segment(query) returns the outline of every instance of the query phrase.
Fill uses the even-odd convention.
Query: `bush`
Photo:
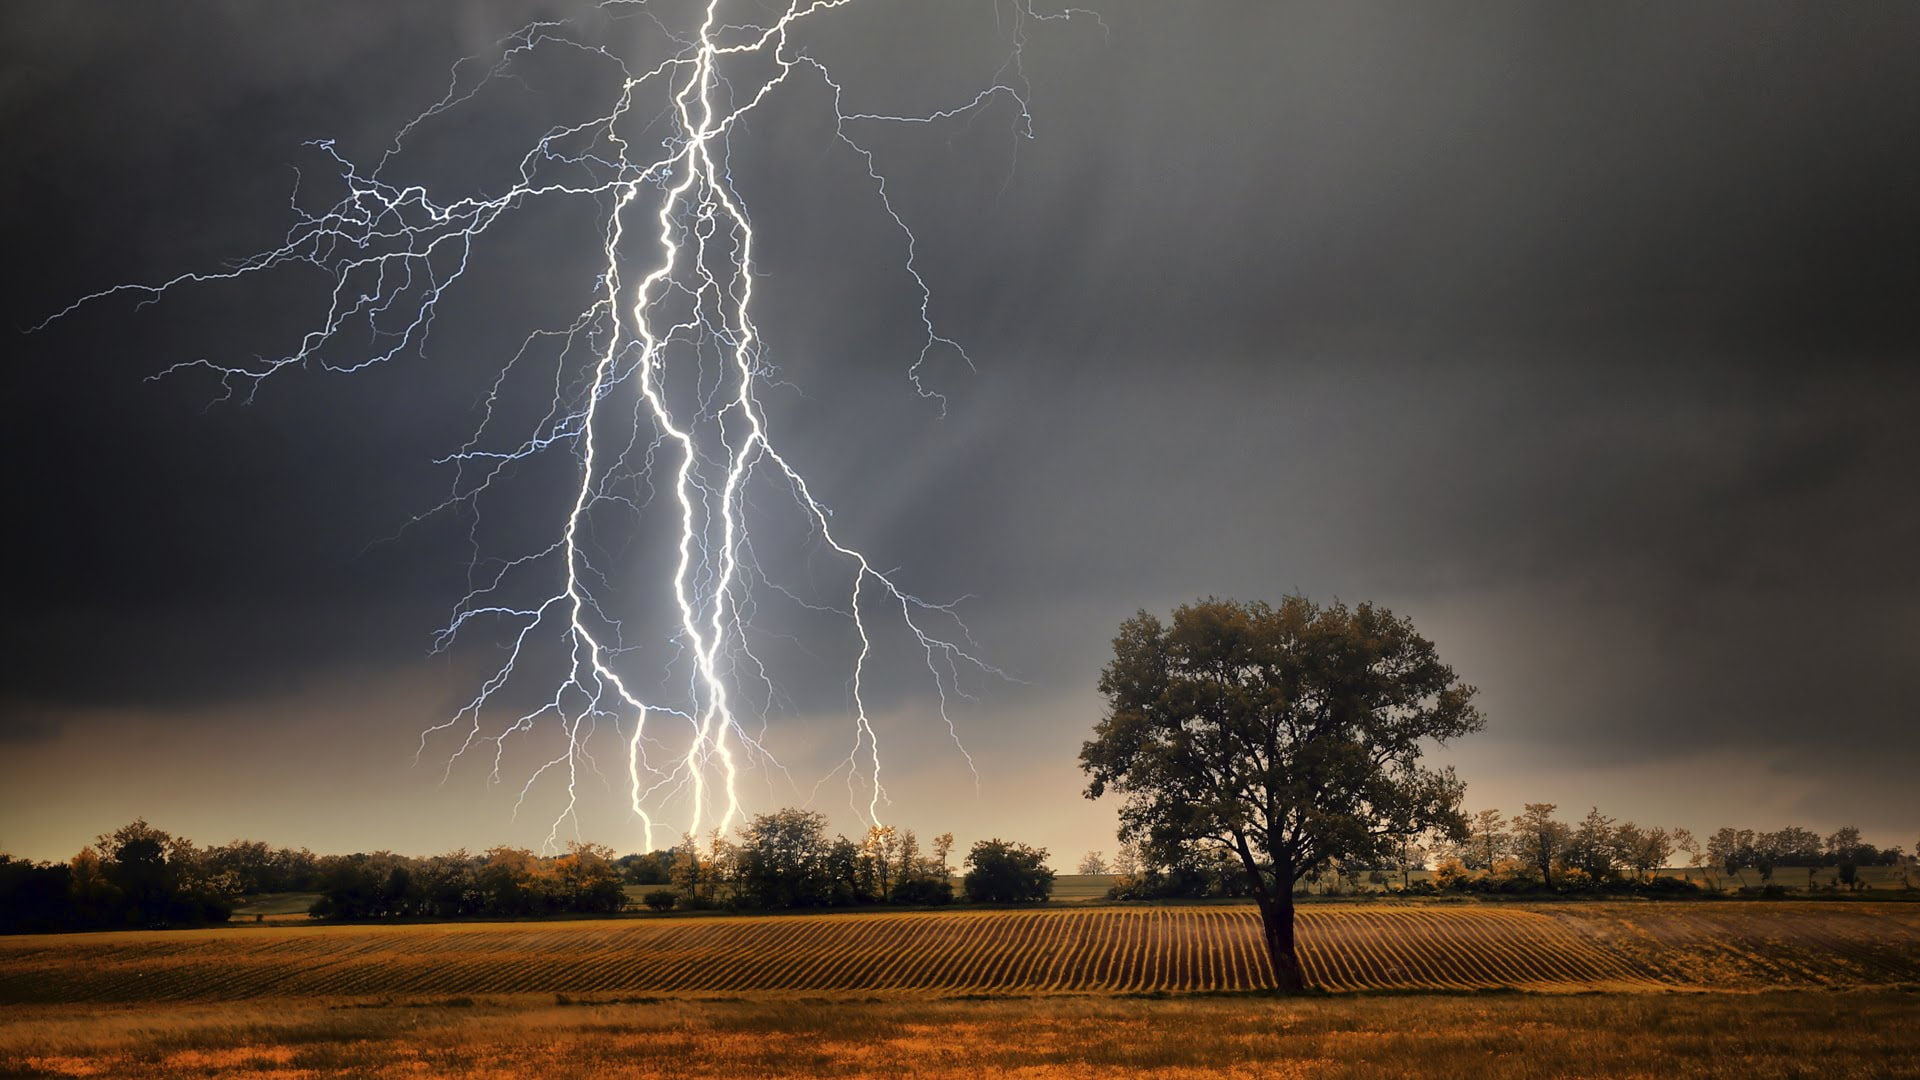
[[[1597,887],[1596,879],[1584,869],[1577,867],[1565,867],[1556,876],[1555,887],[1558,892],[1572,893],[1592,891]]]
[[[977,902],[1015,903],[1045,901],[1050,895],[1055,873],[1044,865],[1048,851],[1017,843],[996,839],[975,842],[966,860],[969,868],[963,880],[963,888],[968,899]]]
[[[1188,845],[1172,853],[1171,858],[1142,857],[1133,872],[1120,876],[1108,893],[1109,899],[1138,900],[1181,898],[1234,897],[1249,895],[1250,882],[1236,857],[1216,847]]]
[[[1634,891],[1641,894],[1657,896],[1691,896],[1698,895],[1705,891],[1701,886],[1684,879],[1665,876],[1655,876],[1649,880],[1635,884]]]
[[[1438,887],[1448,889],[1466,888],[1476,880],[1476,875],[1466,867],[1459,858],[1447,858],[1440,862],[1434,873],[1434,880]]]
[[[664,912],[672,910],[675,906],[679,898],[677,893],[670,889],[657,889],[645,893],[642,897],[643,904],[650,909],[657,912]]]
[[[953,902],[954,896],[951,881],[934,878],[915,878],[902,882],[894,888],[891,900],[895,904],[922,906],[944,905]]]
[[[67,929],[76,924],[83,925],[69,900],[71,876],[68,866],[15,859],[0,852],[0,933],[37,932]]]

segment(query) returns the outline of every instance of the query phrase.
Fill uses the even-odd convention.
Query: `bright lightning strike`
[[[319,213],[300,210],[281,244],[216,272],[184,274],[155,285],[125,284],[79,299],[49,323],[92,301],[130,292],[150,301],[182,287],[234,281],[297,264],[319,268],[331,283],[325,313],[284,356],[240,363],[198,359],[169,366],[155,378],[204,370],[217,377],[227,398],[251,402],[263,382],[294,367],[352,372],[426,350],[443,299],[467,273],[478,240],[530,205],[587,200],[603,215],[598,273],[578,312],[562,326],[532,332],[501,367],[471,438],[442,460],[455,474],[447,500],[420,516],[466,510],[477,530],[481,504],[537,458],[567,453],[573,480],[543,544],[504,560],[474,558],[468,590],[434,640],[440,650],[483,624],[500,632],[504,655],[461,709],[420,732],[420,753],[451,739],[446,769],[473,752],[491,753],[493,780],[500,781],[510,739],[557,727],[558,747],[521,782],[516,810],[546,777],[559,776],[566,792],[547,841],[578,820],[580,783],[601,770],[591,750],[604,739],[621,746],[624,799],[653,849],[667,835],[729,829],[743,816],[742,771],[754,766],[785,772],[764,743],[778,688],[758,649],[754,617],[765,597],[845,622],[857,643],[847,676],[849,748],[840,768],[856,808],[877,825],[886,799],[880,736],[869,706],[869,670],[880,634],[901,634],[925,665],[941,722],[971,770],[949,708],[966,672],[1006,677],[981,657],[952,605],[921,600],[834,530],[831,512],[779,445],[762,399],[775,378],[753,318],[756,234],[730,168],[735,141],[771,99],[807,89],[831,102],[832,139],[854,158],[899,239],[900,271],[917,294],[921,345],[902,362],[915,393],[945,408],[925,377],[934,358],[972,359],[938,324],[912,232],[863,133],[884,125],[943,124],[1010,104],[1020,137],[1033,137],[1022,51],[1028,24],[1096,15],[1075,9],[1042,15],[1025,0],[990,0],[1008,46],[1000,69],[973,95],[920,115],[849,108],[842,82],[796,38],[803,25],[833,18],[855,0],[795,0],[752,16],[710,0],[674,19],[649,0],[606,0],[596,14],[610,24],[636,21],[667,46],[658,62],[634,67],[573,22],[534,22],[503,39],[481,73],[473,57],[454,66],[445,96],[403,126],[370,170],[348,159],[331,139],[312,143],[336,169],[345,194]],[[585,116],[549,127],[519,158],[513,183],[498,194],[440,199],[424,185],[388,182],[387,171],[427,126],[511,78],[536,54],[558,53],[612,71],[615,91]],[[752,491],[776,491],[838,572],[838,597],[821,600],[773,579],[755,555]],[[620,616],[641,593],[594,539],[666,516],[671,566],[653,592],[670,610],[663,640],[639,640]],[[531,425],[513,419],[528,365],[551,364],[551,398]]]

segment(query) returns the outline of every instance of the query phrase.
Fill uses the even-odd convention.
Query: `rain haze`
[[[753,218],[769,425],[848,539],[915,596],[955,607],[992,672],[963,671],[948,730],[924,658],[893,633],[868,665],[890,824],[1049,847],[1056,868],[1114,842],[1115,800],[1087,801],[1076,755],[1104,708],[1094,684],[1122,619],[1204,597],[1370,601],[1407,616],[1479,695],[1487,729],[1437,753],[1466,780],[1468,809],[1539,803],[1688,828],[1858,825],[1872,842],[1911,844],[1920,816],[1914,671],[1920,668],[1920,424],[1920,77],[1911,61],[1920,15],[1912,5],[1092,2],[1100,17],[1015,21],[1008,3],[852,4],[807,27],[806,51],[836,73],[848,112],[926,115],[995,83],[1019,32],[1032,134],[1011,98],[936,124],[880,125],[863,136],[913,246],[946,347],[926,357],[905,244],[858,156],[835,138],[830,93],[800,77],[731,138],[730,173]],[[95,290],[218,270],[282,242],[300,198],[338,175],[315,139],[368,163],[448,88],[449,66],[535,19],[577,17],[640,64],[671,51],[655,23],[580,6],[182,3],[10,3],[0,32],[0,218],[14,274],[4,295],[10,568],[0,709],[0,848],[58,860],[135,815],[206,844],[243,836],[323,851],[539,845],[566,785],[522,782],[561,748],[551,723],[475,756],[421,732],[456,715],[499,662],[505,632],[482,626],[435,650],[476,563],[550,545],[579,462],[565,449],[528,463],[484,506],[437,513],[498,376],[530,331],[579,313],[600,273],[605,203],[529,204],[485,233],[422,345],[354,374],[291,367],[231,402],[208,369],[173,365],[286,354],[324,313],[329,282],[310,266],[86,305],[32,334],[24,331]],[[868,803],[849,769],[848,671],[855,654],[844,622],[762,600],[766,649],[783,678],[765,703],[765,742],[785,766],[745,774],[747,811],[809,804],[853,834]],[[453,196],[499,194],[528,145],[559,116],[597,116],[618,71],[584,50],[552,50],[411,132],[389,173]],[[623,744],[611,739],[582,774],[578,834],[627,852],[644,844],[626,805]],[[769,485],[751,495],[771,523],[754,548],[769,578],[804,583],[829,572]],[[596,552],[641,568],[666,559],[665,497],[628,532],[595,536]],[[505,413],[549,405],[552,379],[516,384]],[[656,616],[636,586],[634,627]]]

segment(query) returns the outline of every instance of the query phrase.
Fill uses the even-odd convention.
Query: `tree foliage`
[[[996,838],[975,842],[966,858],[967,870],[963,880],[963,889],[968,899],[976,902],[1015,903],[1044,901],[1050,897],[1055,874],[1044,864],[1049,852],[1045,849]]]
[[[316,917],[353,920],[410,917],[449,919],[476,916],[528,918],[562,914],[611,914],[624,908],[626,896],[612,850],[600,845],[575,841],[561,855],[544,857],[524,848],[497,846],[476,857],[463,850],[420,859],[384,851],[324,857],[320,860],[320,896],[311,909]]]
[[[1549,888],[1554,886],[1554,870],[1562,865],[1571,833],[1567,826],[1553,817],[1558,805],[1550,803],[1528,803],[1521,814],[1514,817],[1509,824],[1515,856],[1536,873]]]
[[[1576,828],[1569,834],[1563,860],[1567,866],[1580,870],[1589,881],[1602,882],[1610,879],[1619,862],[1618,839],[1613,819],[1603,814],[1595,806]]]
[[[67,863],[41,864],[0,854],[0,931],[89,929],[185,925],[227,921],[240,890],[235,875],[219,866],[192,843],[138,819],[102,836]]]
[[[767,908],[825,907],[836,902],[836,880],[831,868],[826,816],[815,811],[786,809],[753,817],[742,832],[735,894],[744,906]]]
[[[1293,595],[1276,606],[1209,599],[1178,608],[1169,624],[1143,611],[1123,624],[1098,685],[1109,706],[1080,755],[1092,799],[1111,789],[1125,797],[1120,816],[1122,840],[1138,840],[1154,860],[1172,864],[1192,843],[1223,849],[1235,858],[1261,910],[1281,987],[1296,988],[1303,981],[1292,944],[1292,893],[1299,879],[1337,859],[1372,865],[1390,855],[1396,838],[1432,829],[1456,837],[1466,829],[1458,808],[1462,787],[1452,772],[1423,766],[1426,747],[1480,729],[1473,688],[1460,682],[1409,622],[1371,604],[1322,606]]]

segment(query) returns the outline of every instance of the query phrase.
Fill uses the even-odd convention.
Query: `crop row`
[[[1177,992],[1263,988],[1271,983],[1256,912],[1250,907],[1167,907],[1163,908],[874,914],[469,925],[271,928],[0,939],[0,1002],[62,1001],[228,1000],[269,996],[355,996],[536,993],[681,994],[908,992],[944,994]],[[1804,918],[1777,924],[1734,910],[1586,914],[1507,907],[1313,907],[1300,912],[1301,957],[1310,982],[1329,989],[1630,988],[1739,982],[1744,985],[1920,982],[1920,930],[1911,919]]]

